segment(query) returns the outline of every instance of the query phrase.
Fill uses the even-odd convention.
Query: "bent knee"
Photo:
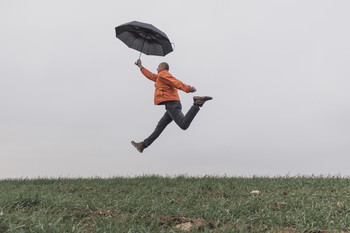
[[[189,125],[182,125],[179,127],[183,130],[187,130],[189,127]]]

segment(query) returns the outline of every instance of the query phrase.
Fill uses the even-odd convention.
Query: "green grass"
[[[317,232],[323,233],[330,232],[350,232],[350,179],[337,177],[277,177],[273,178],[261,177],[244,178],[236,177],[232,178],[206,177],[199,178],[182,176],[178,177],[145,176],[133,178],[123,178],[119,177],[107,179],[98,178],[84,179],[28,179],[0,180],[0,233],[7,232],[11,233],[20,232],[128,232],[183,232],[187,229],[192,232]],[[259,190],[260,194],[251,194],[252,190]]]

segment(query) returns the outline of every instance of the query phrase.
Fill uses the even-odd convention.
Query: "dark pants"
[[[148,138],[143,141],[143,145],[145,149],[146,148],[152,144],[158,137],[166,127],[166,126],[174,120],[179,127],[184,130],[186,130],[190,125],[192,121],[198,112],[199,110],[199,106],[195,105],[193,105],[185,115],[182,112],[182,106],[180,102],[181,101],[167,101],[162,103],[166,106],[165,107],[166,111],[164,115],[160,120],[157,125],[154,131]]]

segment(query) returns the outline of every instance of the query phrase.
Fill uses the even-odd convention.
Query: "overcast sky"
[[[263,175],[273,176],[296,175],[335,175],[350,176],[350,104],[350,42],[350,0],[265,0],[178,1],[150,0],[119,1],[65,0],[56,1],[38,0],[1,0],[0,8],[0,178],[41,177],[92,177],[130,176],[148,174],[173,175],[187,174],[192,176],[215,175],[240,176]],[[151,133],[164,113],[164,107],[153,105],[154,83],[143,76],[134,64],[140,53],[129,48],[115,37],[115,26],[135,20],[150,23],[164,31],[175,45],[175,50],[165,57],[142,55],[143,66],[156,73],[157,64],[166,60],[170,65],[170,73],[178,79],[197,88],[198,92],[189,94],[179,91],[185,113],[191,107],[193,95],[211,95],[214,99],[204,105],[188,130],[183,131],[173,122],[154,143],[141,154],[130,144],[130,140],[141,141]]]

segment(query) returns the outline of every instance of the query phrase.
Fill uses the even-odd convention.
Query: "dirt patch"
[[[158,219],[159,224],[162,226],[166,225],[168,227],[172,227],[175,229],[179,229],[185,231],[199,230],[203,230],[206,227],[210,228],[208,229],[213,229],[217,228],[217,223],[214,221],[206,221],[203,219],[190,218],[174,216],[159,216]]]

